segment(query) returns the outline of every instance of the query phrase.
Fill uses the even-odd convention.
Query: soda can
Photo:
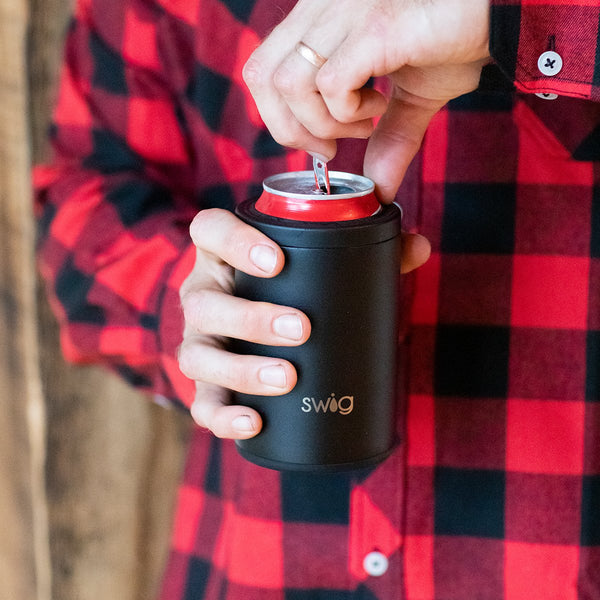
[[[274,175],[265,179],[261,197],[240,204],[235,211],[241,219],[264,233],[281,247],[285,256],[285,266],[280,274],[272,278],[257,278],[238,271],[235,275],[235,295],[254,301],[263,301],[298,308],[311,320],[311,336],[303,345],[294,347],[267,346],[240,340],[232,341],[233,351],[243,354],[276,357],[290,361],[298,372],[298,382],[288,394],[272,397],[235,393],[233,402],[257,409],[263,420],[263,430],[254,438],[236,441],[237,449],[243,457],[259,465],[280,470],[322,471],[364,468],[377,464],[391,453],[396,443],[397,349],[398,334],[397,313],[400,251],[401,211],[397,205],[380,205],[375,196],[373,182],[365,177],[341,172],[330,172],[330,194],[324,194],[316,187],[312,170]]]

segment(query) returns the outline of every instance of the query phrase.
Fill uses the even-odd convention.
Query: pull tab
[[[315,178],[316,183],[318,191],[324,194],[330,194],[331,192],[327,163],[313,156],[313,166]]]

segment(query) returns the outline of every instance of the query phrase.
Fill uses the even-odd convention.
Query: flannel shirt
[[[238,456],[232,443],[196,430],[179,492],[170,554],[162,589],[162,600],[376,600],[595,600],[600,598],[600,110],[600,50],[598,32],[600,0],[492,0],[491,47],[494,63],[484,69],[480,90],[453,101],[436,116],[399,192],[406,228],[420,231],[432,241],[433,252],[428,264],[404,278],[401,322],[398,450],[377,468],[340,474],[281,473],[252,465]],[[135,385],[188,407],[194,387],[177,369],[176,350],[183,330],[177,291],[195,258],[186,230],[196,211],[208,207],[230,208],[256,193],[264,176],[305,167],[305,155],[275,145],[262,123],[239,74],[248,54],[294,3],[288,0],[80,0],[68,35],[64,65],[51,133],[55,157],[35,172],[40,231],[39,262],[61,329],[62,348],[69,361],[102,363]],[[342,141],[334,167],[360,173],[364,142]]]

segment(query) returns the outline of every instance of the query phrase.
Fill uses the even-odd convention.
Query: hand
[[[257,435],[262,425],[260,415],[249,407],[229,405],[229,390],[268,396],[282,395],[292,390],[297,380],[296,370],[289,362],[276,358],[234,355],[225,348],[225,338],[236,338],[274,346],[294,346],[303,344],[310,335],[311,325],[306,315],[294,308],[250,301],[233,296],[233,278],[234,268],[259,277],[275,277],[284,266],[284,257],[280,248],[263,234],[240,220],[230,212],[218,208],[199,212],[189,229],[197,251],[195,266],[181,287],[180,294],[185,322],[183,343],[180,348],[179,361],[182,372],[196,382],[196,396],[191,408],[192,417],[201,426],[208,428],[219,437],[243,439]],[[402,271],[408,272],[428,260],[430,249],[429,242],[420,235],[403,234]]]
[[[477,88],[482,67],[489,58],[489,0],[300,0],[288,16],[251,56],[244,68],[244,77],[265,123],[276,140],[284,145],[303,149],[326,160],[331,159],[336,153],[335,139],[344,137],[371,138],[365,159],[365,174],[374,180],[380,200],[391,202],[410,162],[419,148],[426,129],[433,115],[451,99]],[[319,70],[294,49],[300,40],[328,60]],[[388,75],[392,83],[391,98],[365,86],[369,78]],[[377,125],[373,126],[373,118],[382,116]]]

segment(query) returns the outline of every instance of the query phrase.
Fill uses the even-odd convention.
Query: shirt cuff
[[[196,252],[195,247],[191,242],[175,264],[166,283],[159,313],[160,366],[167,382],[166,391],[158,390],[163,395],[180,403],[187,408],[191,407],[195,394],[195,384],[180,371],[178,361],[178,348],[182,341],[184,325],[179,294],[179,289],[184,280],[193,268]]]
[[[600,67],[597,63],[598,28],[600,9],[600,0],[581,6],[573,5],[572,0],[548,0],[544,2],[529,2],[509,0],[491,0],[490,15],[490,53],[498,66],[521,92],[555,94],[581,98],[599,99]]]

